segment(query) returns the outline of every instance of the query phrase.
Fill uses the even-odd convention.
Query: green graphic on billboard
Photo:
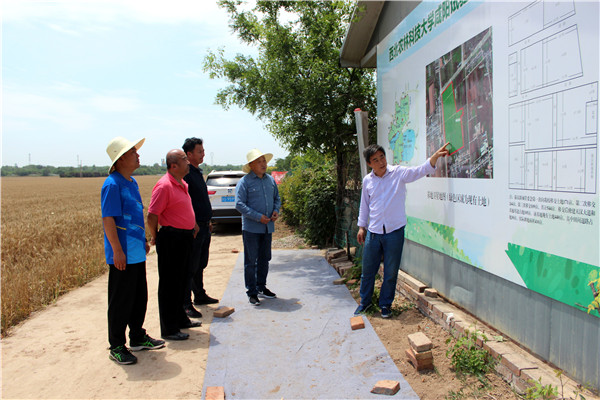
[[[527,288],[562,302],[587,311],[596,316],[600,316],[598,309],[600,282],[600,268],[595,266],[511,243],[509,243],[506,253],[526,284]]]

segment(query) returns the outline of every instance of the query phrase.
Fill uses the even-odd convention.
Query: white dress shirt
[[[407,219],[405,211],[406,189],[406,184],[414,181],[434,172],[435,168],[431,166],[429,158],[423,165],[415,167],[408,167],[396,165],[388,165],[383,176],[379,178],[372,170],[363,180],[361,200],[358,222],[358,227],[366,227],[371,233],[383,234],[385,225],[385,232],[389,233],[401,228],[406,225]]]

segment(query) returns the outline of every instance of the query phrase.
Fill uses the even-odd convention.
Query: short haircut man
[[[200,322],[192,322],[185,313],[183,303],[183,297],[193,240],[197,229],[192,204],[188,192],[188,184],[182,179],[189,171],[187,156],[181,149],[175,149],[168,152],[166,158],[167,172],[156,184],[153,189],[147,217],[148,225],[151,236],[151,244],[156,244],[159,278],[158,296],[161,331],[161,336],[168,340],[184,340],[189,338],[189,334],[181,332],[180,329],[201,326]]]
[[[404,230],[407,220],[405,212],[406,184],[414,181],[434,172],[438,158],[447,155],[446,144],[438,150],[423,164],[417,167],[391,166],[387,164],[384,149],[379,145],[370,145],[363,152],[366,162],[373,169],[363,180],[359,215],[358,220],[359,231],[357,235],[358,244],[364,244],[360,293],[361,301],[354,315],[364,314],[371,306],[374,289],[375,277],[378,271],[382,256],[384,260],[384,274],[379,299],[382,318],[391,318],[391,308],[395,295],[397,277],[401,259],[404,241]]]
[[[204,285],[203,275],[208,263],[212,229],[212,209],[205,180],[200,166],[203,162],[205,153],[202,138],[191,137],[185,140],[182,148],[188,158],[189,164],[189,172],[184,178],[188,185],[188,190],[192,201],[198,232],[193,242],[192,253],[190,257],[190,267],[184,294],[184,308],[189,318],[202,318],[202,313],[194,308],[193,304],[200,305],[218,303],[218,300],[211,297],[207,294]],[[194,300],[192,305],[191,293],[194,293]]]

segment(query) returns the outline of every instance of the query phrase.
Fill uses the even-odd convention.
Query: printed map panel
[[[492,85],[492,29],[489,28],[482,32],[426,66],[426,107],[427,111],[426,130],[427,156],[429,156],[445,143],[449,141],[451,156],[447,159],[438,161],[436,176],[459,178],[493,178],[493,128]]]

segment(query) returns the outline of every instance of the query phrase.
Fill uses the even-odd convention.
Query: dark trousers
[[[378,234],[368,231],[363,249],[361,282],[360,289],[361,305],[366,306],[371,303],[373,294],[376,275],[378,273],[382,255],[384,260],[384,271],[383,282],[380,289],[379,304],[380,307],[391,307],[395,296],[397,279],[399,269],[403,250],[405,228],[403,227],[390,233]]]
[[[266,282],[269,268],[269,262],[271,259],[271,251],[272,233],[253,233],[246,231],[242,231],[244,248],[244,272],[245,284],[248,296],[253,296],[257,295],[259,290],[263,290],[266,286]]]
[[[180,327],[189,324],[190,320],[185,313],[183,305],[183,296],[189,265],[189,258],[191,254],[193,237],[193,233],[189,231],[178,230],[168,227],[162,227],[157,234],[156,243],[159,276],[158,297],[161,332],[162,336],[172,335],[180,331]]]
[[[129,333],[130,341],[141,341],[146,333],[143,328],[147,306],[148,297],[146,275],[146,262],[132,264],[127,264],[125,270],[119,270],[113,265],[109,265],[108,292],[108,330],[110,347],[113,348],[126,344],[126,327],[129,326]]]
[[[209,249],[211,241],[211,234],[208,225],[200,227],[199,231],[193,241],[192,251],[190,259],[190,266],[187,280],[187,284],[184,293],[184,306],[188,307],[192,305],[191,294],[193,291],[194,298],[198,300],[204,297],[206,294],[203,284],[203,270],[207,267],[209,256]]]

